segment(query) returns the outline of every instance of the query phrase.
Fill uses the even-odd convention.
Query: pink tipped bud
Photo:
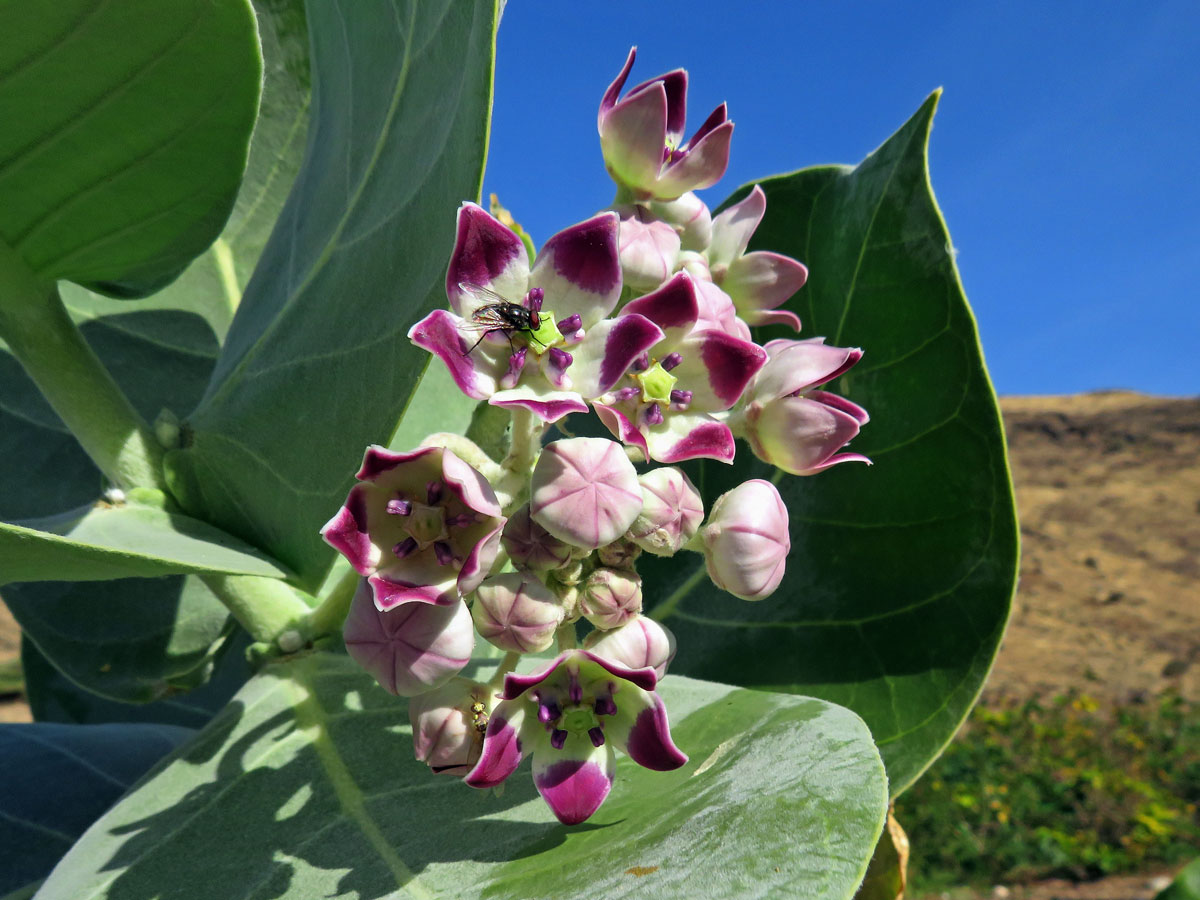
[[[762,600],[775,591],[783,577],[786,557],[790,549],[787,509],[775,486],[766,480],[754,479],[742,484],[718,498],[714,504],[707,523],[699,532],[703,542],[707,571],[715,585],[745,600]]]
[[[515,567],[541,572],[557,569],[568,564],[571,560],[572,547],[553,536],[530,517],[528,503],[516,511],[508,520],[503,531],[502,542]]]
[[[620,627],[640,612],[642,608],[642,579],[635,574],[625,570],[601,567],[591,573],[584,585],[582,605],[585,617],[600,630],[609,630]]]
[[[626,536],[645,551],[661,556],[673,555],[694,536],[704,518],[703,504],[698,491],[683,471],[675,467],[662,467],[649,471],[638,478],[643,493],[643,507]]]
[[[654,290],[669,279],[675,268],[680,249],[680,236],[670,224],[656,219],[644,206],[633,205],[616,208],[620,216],[619,245],[619,254],[624,284],[640,291]]]
[[[503,650],[524,653],[540,652],[550,646],[564,613],[554,594],[532,575],[527,573],[507,573],[486,579],[477,590],[472,615],[477,630],[489,642]]]
[[[694,192],[690,191],[671,201],[655,201],[648,204],[653,213],[673,227],[680,236],[682,249],[688,251],[702,251],[708,247],[713,234],[713,219],[707,206]]]
[[[440,606],[425,602],[407,602],[386,611],[377,609],[368,580],[363,578],[354,597],[343,629],[345,645],[350,656],[388,691],[403,696],[414,696],[440,686],[460,671],[469,660],[474,646],[474,634],[469,609],[461,602]]]
[[[594,549],[618,539],[635,520],[642,507],[642,498],[636,472],[621,446],[610,440],[599,438],[573,438],[553,442],[544,448],[535,466],[531,479],[530,515],[532,519],[561,541],[585,549]]]
[[[455,677],[438,689],[419,695],[409,701],[409,715],[413,733],[414,754],[417,760],[426,763],[436,774],[465,775],[479,759],[491,707],[494,701],[492,690],[486,684]]]
[[[666,628],[654,620],[638,615],[617,630],[592,632],[584,641],[584,648],[601,657],[632,669],[649,667],[654,669],[659,679],[665,676],[669,664],[674,657],[676,648],[675,638]]]

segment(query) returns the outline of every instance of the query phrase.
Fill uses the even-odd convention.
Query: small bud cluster
[[[441,359],[463,393],[512,412],[511,450],[496,461],[463,437],[434,434],[409,454],[370,447],[346,503],[321,532],[363,577],[343,629],[347,651],[389,691],[408,697],[417,758],[478,788],[498,785],[530,754],[537,787],[561,822],[582,822],[600,806],[612,784],[615,746],[645,767],[667,771],[687,761],[672,741],[665,708],[655,689],[675,655],[675,636],[645,612],[639,556],[699,552],[714,585],[743,600],[764,600],[780,586],[790,545],[787,508],[772,482],[753,479],[714,499],[706,517],[701,494],[677,463],[701,457],[731,463],[739,436],[759,458],[790,474],[809,475],[860,455],[839,452],[868,419],[862,408],[820,388],[858,362],[862,351],[827,346],[821,338],[754,341],[750,326],[780,324],[799,330],[799,318],[779,306],[806,282],[807,269],[794,259],[746,248],[766,209],[761,188],[715,216],[694,193],[724,175],[733,127],[723,104],[683,143],[687,74],[679,69],[622,92],[635,58],[634,51],[602,100],[597,123],[606,166],[619,187],[613,207],[555,234],[531,260],[520,233],[475,204],[462,205],[446,283],[450,310],[436,310],[412,327],[409,338]],[[574,437],[541,444],[549,424],[592,409],[616,439]],[[479,638],[506,654],[494,679],[486,684],[461,677]],[[558,656],[528,675],[514,672],[522,655],[548,652],[557,644]],[[639,472],[632,461],[666,463]],[[578,647],[577,628],[591,629]]]

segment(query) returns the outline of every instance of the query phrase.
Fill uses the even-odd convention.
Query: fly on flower
[[[462,291],[484,302],[473,311],[470,321],[471,328],[482,331],[478,340],[462,355],[470,355],[485,338],[494,333],[504,334],[512,347],[513,334],[524,334],[528,340],[538,341],[536,334],[541,325],[540,309],[542,301],[541,289],[533,289],[528,296],[529,307],[507,300],[494,291],[476,284],[460,282],[459,286]]]

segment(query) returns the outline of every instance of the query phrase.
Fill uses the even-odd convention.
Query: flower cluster
[[[666,709],[656,691],[676,652],[674,635],[644,612],[639,555],[701,552],[712,583],[743,600],[764,600],[780,586],[790,545],[787,508],[772,482],[754,478],[706,504],[678,463],[702,457],[732,463],[737,436],[761,459],[790,474],[807,475],[863,456],[840,451],[868,420],[860,406],[820,388],[859,362],[861,350],[830,347],[820,338],[755,341],[752,326],[801,327],[795,313],[781,307],[808,278],[804,264],[778,254],[746,249],[767,208],[760,187],[715,216],[693,191],[713,185],[725,172],[733,127],[723,104],[684,142],[687,73],[678,69],[622,92],[636,57],[633,50],[601,102],[597,124],[606,168],[618,185],[614,206],[552,235],[533,259],[520,234],[473,202],[461,206],[446,281],[449,309],[435,310],[411,328],[410,340],[439,358],[465,395],[512,412],[509,452],[495,460],[460,435],[431,435],[412,453],[369,447],[346,503],[321,532],[362,577],[343,630],[347,650],[385,689],[408,698],[416,757],[479,788],[498,786],[530,755],[536,787],[562,823],[582,823],[601,805],[613,784],[615,748],[651,770],[675,770],[688,759],[672,740]],[[542,445],[550,424],[592,410],[615,439],[568,437]],[[506,654],[489,683],[463,677],[479,637]],[[548,653],[556,644],[558,656],[524,675],[515,672],[523,654]],[[591,628],[578,647],[576,627]]]

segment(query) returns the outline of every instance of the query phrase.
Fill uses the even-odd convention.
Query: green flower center
[[[539,327],[525,332],[530,346],[536,353],[540,354],[556,344],[564,342],[564,338],[557,326],[553,312],[544,311],[539,313]]]
[[[439,506],[431,506],[413,502],[411,514],[404,519],[404,528],[417,543],[420,549],[424,549],[434,542],[440,540],[445,540],[448,536],[443,508]]]
[[[656,402],[669,405],[671,392],[678,379],[663,368],[659,361],[654,364],[641,373],[637,373],[632,376],[640,385],[642,389],[642,402],[647,403]]]

